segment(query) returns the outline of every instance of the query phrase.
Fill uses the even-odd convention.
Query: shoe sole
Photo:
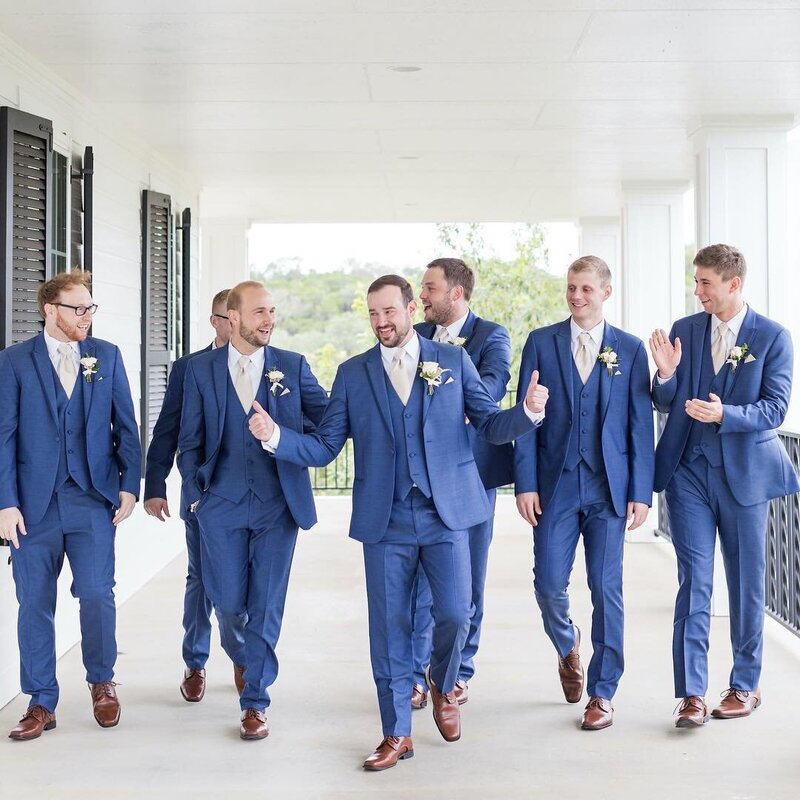
[[[258,734],[245,734],[240,732],[240,739],[247,741],[254,741],[266,739],[269,735],[269,731],[268,731],[262,735]]]
[[[411,708],[412,706],[412,711],[419,710],[421,710],[427,707],[427,701],[425,701],[419,704],[413,704],[412,702]]]
[[[116,719],[110,722],[103,722],[95,716],[94,718],[99,726],[103,728],[110,728],[114,727],[118,725],[120,720],[121,714],[116,717]]]
[[[387,769],[393,768],[397,762],[380,767],[377,767],[373,765],[363,764],[363,769],[366,771],[383,771]],[[398,757],[397,761],[413,758],[414,754],[414,750],[410,750]]]
[[[683,718],[676,720],[675,725],[676,728],[693,728],[702,727],[709,719],[711,715],[706,715],[702,721],[700,722],[694,720]]]
[[[588,726],[584,724],[580,725],[582,730],[591,731],[597,731],[607,729],[613,725],[613,721],[604,725],[598,726]]]
[[[748,712],[743,714],[731,715],[724,715],[715,713],[716,709],[711,712],[711,716],[717,719],[723,720],[730,719],[735,719],[744,718],[751,715],[761,705],[761,701],[759,699],[752,709]]]
[[[26,741],[33,740],[40,737],[43,733],[41,732],[32,736],[18,735],[9,734],[8,738],[14,741]],[[48,731],[56,728],[56,722],[55,720],[43,726],[43,731]]]
[[[199,697],[193,698],[195,697],[191,698],[187,696],[181,687],[180,691],[182,696],[186,702],[195,703],[199,702],[204,698],[205,690]]]

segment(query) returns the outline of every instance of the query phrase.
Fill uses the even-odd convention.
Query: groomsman
[[[9,737],[16,740],[34,739],[56,726],[55,712],[58,701],[54,621],[58,578],[66,555],[73,577],[71,592],[79,601],[82,655],[96,720],[101,727],[117,726],[121,711],[114,684],[116,608],[114,599],[115,527],[131,514],[138,496],[141,470],[141,448],[128,381],[119,350],[114,344],[87,335],[97,306],[92,301],[89,272],[62,273],[39,287],[38,308],[45,322],[43,332],[0,353],[0,536],[12,543],[12,567],[18,602],[18,636],[22,692],[31,696],[28,709]]]
[[[246,281],[232,288],[227,299],[227,315],[232,329],[229,344],[188,360],[179,441],[178,465],[183,479],[183,496],[190,502],[185,511],[196,518],[200,531],[203,579],[209,599],[224,619],[245,618],[240,738],[261,740],[269,734],[265,712],[270,703],[268,688],[277,677],[278,665],[275,650],[280,632],[291,565],[299,526],[307,530],[317,522],[308,469],[278,461],[262,449],[249,433],[247,420],[255,401],[268,408],[286,429],[303,430],[304,418],[319,423],[328,400],[302,355],[270,346],[276,311],[270,294],[260,282]]]
[[[172,367],[165,396],[147,453],[144,492],[144,510],[163,522],[170,514],[166,494],[166,480],[172,468],[177,450],[183,398],[183,384],[189,360],[200,354],[224,347],[230,339],[231,327],[227,315],[227,301],[229,290],[225,288],[214,296],[209,321],[215,332],[215,338],[207,347],[176,360]],[[188,512],[188,507],[194,498],[188,497],[183,486],[178,514],[185,523],[188,564],[184,600],[183,623],[184,633],[182,651],[185,668],[180,690],[187,702],[198,702],[203,699],[206,686],[206,673],[205,666],[210,650],[212,605],[203,586],[200,533],[196,517]],[[244,617],[237,615],[227,616],[217,612],[221,644],[234,666],[234,681],[240,696],[244,687]]]
[[[695,293],[704,311],[675,322],[668,337],[663,330],[655,330],[649,344],[658,370],[651,393],[657,410],[669,415],[656,451],[655,490],[665,492],[672,539],[677,554],[679,586],[674,616],[673,661],[676,698],[680,698],[676,727],[701,726],[709,717],[705,701],[715,540],[718,533],[730,599],[730,633],[734,664],[721,702],[710,714],[719,719],[746,717],[762,703],[759,686],[762,658],[768,500],[798,491],[800,483],[775,429],[784,421],[791,393],[793,362],[791,336],[785,328],[754,311],[742,298],[746,267],[744,255],[732,246],[717,244],[700,249],[695,258]]]
[[[476,467],[464,421],[465,414],[487,440],[501,444],[532,430],[544,408],[548,391],[532,377],[524,403],[502,413],[485,388],[471,360],[463,349],[419,338],[411,325],[416,306],[410,284],[402,276],[386,275],[371,283],[367,298],[371,324],[379,344],[342,364],[338,369],[325,417],[314,435],[304,435],[274,423],[273,416],[258,408],[250,423],[251,431],[280,459],[299,465],[326,465],[336,457],[350,435],[353,439],[355,470],[350,536],[363,543],[369,616],[371,659],[385,738],[363,765],[366,770],[384,770],[413,755],[410,697],[413,679],[411,644],[411,600],[415,577],[421,563],[427,575],[433,595],[433,644],[427,677],[436,725],[447,742],[460,738],[460,716],[454,688],[471,613],[471,587],[468,529],[489,517],[491,510]]]
[[[523,387],[536,369],[552,391],[545,425],[517,442],[515,449],[515,484],[518,511],[534,528],[534,588],[546,631],[557,652],[559,676],[566,702],[579,703],[583,693],[584,671],[579,654],[580,632],[570,616],[568,587],[579,537],[583,536],[587,576],[593,607],[591,633],[593,652],[588,668],[588,702],[581,721],[583,730],[601,730],[613,724],[612,700],[623,671],[623,630],[622,561],[626,518],[631,521],[629,531],[639,527],[646,519],[653,492],[653,424],[647,356],[641,340],[603,321],[603,303],[612,295],[611,276],[607,263],[595,256],[583,256],[570,265],[567,277],[566,300],[571,316],[565,321],[531,332],[522,353],[519,385]]]
[[[475,283],[474,272],[463,260],[452,258],[440,258],[429,263],[424,274],[419,298],[424,311],[425,321],[414,326],[419,335],[427,339],[463,347],[474,364],[488,392],[497,403],[504,397],[510,377],[511,351],[509,332],[502,326],[476,316],[468,307]],[[477,436],[473,426],[467,428],[475,461],[492,511],[488,519],[470,528],[468,534],[471,567],[473,612],[454,689],[459,705],[468,701],[468,682],[475,673],[474,659],[479,645],[484,609],[484,590],[487,570],[489,546],[492,541],[496,488],[513,482],[513,448],[512,444],[494,445]],[[424,673],[430,659],[433,626],[431,589],[423,569],[419,569],[417,580],[412,640],[414,668],[414,684],[412,690],[412,708],[421,708],[428,704]]]

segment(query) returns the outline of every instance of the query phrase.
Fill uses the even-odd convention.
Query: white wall
[[[142,189],[150,189],[172,195],[174,213],[186,207],[193,208],[193,268],[197,270],[199,245],[198,216],[198,187],[161,156],[128,134],[122,122],[98,116],[86,100],[0,33],[0,103],[53,120],[55,146],[63,153],[83,154],[85,145],[92,145],[95,153],[94,196],[94,298],[101,308],[94,322],[94,335],[109,339],[120,346],[127,369],[138,417],[140,390],[140,283],[141,269],[140,214]],[[122,603],[178,553],[184,545],[180,523],[164,526],[147,517],[139,504],[133,516],[117,530],[117,600]],[[0,551],[0,707],[19,691],[16,637],[16,601],[6,549]],[[60,580],[57,625],[59,655],[78,641],[77,603],[69,594],[70,572],[66,566]],[[199,315],[194,309],[193,339],[208,337],[205,308]],[[173,478],[170,489],[177,510],[177,488]]]

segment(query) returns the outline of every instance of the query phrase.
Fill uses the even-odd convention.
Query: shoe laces
[[[34,718],[40,721],[44,721],[49,714],[49,713],[42,705],[35,705],[28,708],[20,721],[21,722],[29,718]]]
[[[724,700],[734,696],[738,702],[744,703],[750,695],[750,691],[737,689],[732,687],[719,694]]]
[[[260,722],[264,721],[264,713],[254,708],[249,708],[245,710],[243,719],[254,719]]]
[[[673,711],[673,713],[682,713],[691,710],[704,711],[705,702],[703,698],[699,696],[688,696],[681,700]]]
[[[575,650],[573,650],[565,656],[559,658],[559,663],[562,668],[567,668],[573,670],[578,670],[580,663],[579,653]]]
[[[95,691],[104,694],[109,697],[114,697],[115,693],[114,689],[118,684],[113,681],[106,681],[95,684]]]
[[[604,711],[606,710],[605,705],[608,701],[601,697],[597,696],[591,696],[587,704],[586,710],[597,708]]]

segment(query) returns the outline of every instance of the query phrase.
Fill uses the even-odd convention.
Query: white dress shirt
[[[405,352],[402,362],[404,368],[408,379],[408,385],[413,387],[414,382],[417,376],[417,372],[420,359],[420,345],[418,335],[413,331],[411,339],[402,347]],[[384,368],[388,375],[390,375],[394,362],[395,356],[399,348],[388,348],[381,344],[379,345]]]
[[[67,342],[60,341],[51,336],[44,330],[44,337],[48,352],[49,357],[57,374],[58,372],[62,356],[58,349],[62,344],[68,344],[71,346],[76,376],[80,376],[80,352],[78,342],[73,341]]]
[[[256,351],[248,356],[250,363],[246,370],[251,382],[253,390],[253,397],[255,398],[260,387],[261,380],[265,372],[265,355],[263,347],[259,347]],[[240,370],[239,360],[244,354],[240,353],[233,345],[229,343],[228,367],[232,382],[235,387]]]
[[[574,360],[582,344],[580,334],[585,332],[589,334],[590,338],[586,345],[594,362],[598,357],[601,349],[605,325],[605,321],[601,320],[597,325],[586,331],[582,328],[571,318],[570,322],[571,338],[571,349]]]
[[[440,331],[444,329],[448,332],[448,337],[451,341],[459,337],[464,325],[466,322],[469,312],[468,310],[467,313],[459,319],[447,326],[436,325],[436,329],[433,338],[436,340],[440,335]]]

